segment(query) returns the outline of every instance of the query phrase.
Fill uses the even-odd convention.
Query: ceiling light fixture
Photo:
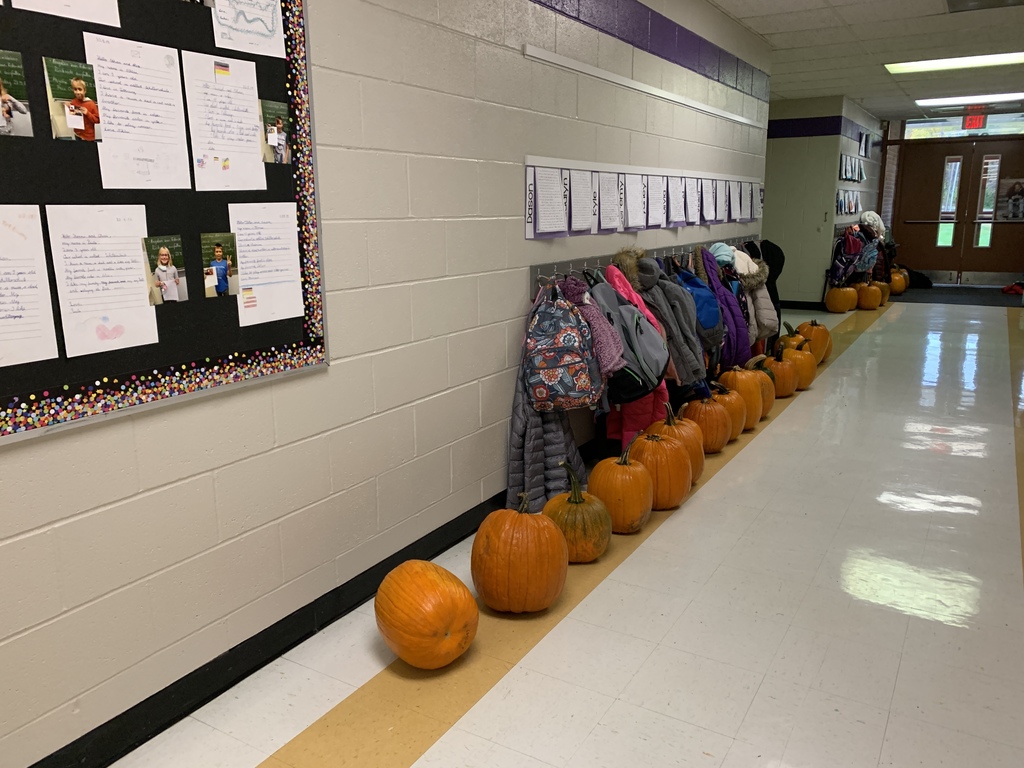
[[[1024,52],[1017,52],[926,60],[883,65],[892,74],[902,74],[999,66],[1024,63]]]
[[[984,105],[998,103],[1024,100],[1024,93],[1005,93],[1003,94],[995,94],[922,99],[915,100],[916,104],[921,107],[958,106]]]

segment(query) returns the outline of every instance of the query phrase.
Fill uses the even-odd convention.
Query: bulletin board
[[[305,24],[302,0],[216,0],[144,0],[0,0],[0,315],[0,441],[33,434],[237,384],[326,365]]]

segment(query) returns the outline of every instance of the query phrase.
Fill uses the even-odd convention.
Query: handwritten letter
[[[67,355],[73,357],[158,342],[155,308],[149,302],[147,275],[148,265],[140,240],[147,236],[145,206],[47,206],[46,210]]]
[[[261,149],[262,124],[257,95],[256,68],[253,62],[182,51],[182,60],[188,104],[196,187],[197,191],[236,190],[266,190],[266,178]]]
[[[605,230],[619,229],[621,225],[621,212],[619,194],[618,175],[614,173],[599,173],[600,209],[600,229]]]
[[[169,48],[85,33],[84,37],[87,61],[94,66],[99,103],[103,108],[103,142],[98,146],[103,184],[106,189],[191,189],[191,180],[177,49]]]
[[[728,213],[727,196],[728,182],[724,180],[714,180],[715,216],[715,220],[719,222],[724,222],[728,220]]]
[[[12,206],[0,206],[0,242],[4,243],[0,251],[0,367],[54,358],[58,356],[46,264],[40,213],[37,206]]]
[[[293,317],[301,317],[304,311],[298,243],[297,210],[295,203],[257,203],[253,204],[228,204],[232,232],[237,236],[239,294],[237,298],[240,326],[248,326]]]
[[[591,231],[593,219],[595,213],[594,208],[594,198],[592,186],[592,171],[570,170],[571,198],[571,227],[573,231]]]
[[[666,178],[662,176],[648,176],[648,217],[647,224],[651,227],[664,227],[666,223]]]
[[[539,167],[535,168],[536,176],[537,200],[537,218],[536,233],[550,233],[563,232],[567,231],[565,201],[563,195],[562,172],[558,169]]]
[[[700,181],[701,185],[702,201],[702,215],[706,221],[715,221],[717,213],[716,204],[717,181],[705,178]]]
[[[285,43],[280,0],[218,0],[212,12],[215,42],[218,47],[254,54],[285,58]]]
[[[628,173],[625,177],[626,217],[625,227],[630,228],[644,228],[646,224],[646,200],[645,177]]]
[[[668,218],[669,222],[681,222],[685,221],[684,190],[683,179],[680,177],[669,177],[668,182]]]

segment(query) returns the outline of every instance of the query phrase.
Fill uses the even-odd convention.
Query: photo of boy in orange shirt
[[[93,142],[102,141],[100,112],[96,99],[96,85],[93,67],[87,63],[60,60],[43,57],[52,130],[54,139]]]

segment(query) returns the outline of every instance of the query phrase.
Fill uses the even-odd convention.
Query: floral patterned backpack
[[[565,298],[556,284],[549,284],[540,290],[528,320],[521,371],[529,399],[537,411],[559,411],[592,406],[600,402],[604,383],[593,351],[591,330],[578,308]]]

